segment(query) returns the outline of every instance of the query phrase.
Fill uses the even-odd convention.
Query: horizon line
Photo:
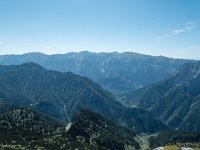
[[[162,57],[176,59],[185,59],[196,60],[200,60],[200,58],[183,58],[168,56],[162,55],[158,55],[148,54],[142,53],[131,51],[122,51],[124,52],[113,50],[115,51],[101,51],[97,52],[88,50],[81,50],[79,51],[69,51],[65,53],[52,53],[48,54],[44,52],[36,51],[29,52],[19,53],[14,53],[0,54],[0,56],[8,56],[17,55],[15,56],[19,55],[18,56],[30,54],[41,54],[49,56],[56,55],[64,55],[72,53],[82,53],[86,52],[96,54],[106,53],[107,54],[116,53],[121,54],[126,53],[130,53],[134,54],[143,55],[155,57]]]

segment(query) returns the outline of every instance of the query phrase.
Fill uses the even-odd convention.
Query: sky
[[[84,51],[84,50],[96,52],[114,52],[112,51],[123,52],[127,51],[153,55],[160,55],[178,58],[200,58],[200,0],[0,0],[0,55],[7,54],[20,54],[30,52],[42,52],[48,54],[62,53]]]

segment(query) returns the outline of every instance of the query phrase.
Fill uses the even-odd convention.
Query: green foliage
[[[115,125],[114,123],[106,119],[99,115],[88,110],[82,109],[81,109],[79,113],[77,113],[73,119],[73,123],[69,131],[69,134],[73,137],[83,137],[85,142],[87,142],[93,145],[98,145],[97,150],[99,146],[100,147],[104,149],[123,149],[126,147],[134,147],[138,149],[139,148],[139,144],[134,140],[135,134],[133,131],[129,130],[126,128]]]
[[[65,123],[61,122],[43,114],[30,108],[11,106],[5,105],[1,105],[0,118],[0,149],[12,149],[10,150],[19,149],[42,149],[54,150],[57,149],[84,149],[94,150],[100,149],[104,150],[109,149],[116,149],[123,150],[128,147],[139,148],[139,144],[134,140],[135,133],[123,127],[117,126],[112,122],[106,119],[99,115],[88,110],[82,109],[73,119],[72,125],[67,132],[65,128]]]
[[[168,131],[159,133],[155,136],[153,136],[149,138],[150,146],[152,148],[159,147],[157,146],[170,145],[175,145],[179,144],[179,148],[182,144],[182,146],[190,146],[192,147],[197,144],[200,143],[200,133],[198,132],[194,132],[178,131]]]

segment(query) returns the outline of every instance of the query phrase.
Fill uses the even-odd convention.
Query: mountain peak
[[[79,137],[84,137],[85,141],[90,140],[90,142],[95,143],[104,149],[104,148],[109,149],[125,149],[123,145],[128,145],[134,149],[139,149],[140,147],[138,143],[132,138],[136,136],[136,135],[134,131],[128,129],[117,125],[113,123],[113,122],[94,112],[88,109],[82,108],[75,114],[75,115],[70,128],[68,132],[71,136],[76,138]],[[99,135],[97,136],[90,136],[92,135]]]
[[[45,71],[46,69],[40,65],[34,62],[26,62],[28,63],[24,63],[20,65],[19,64],[20,68],[27,69],[36,70],[40,70]]]

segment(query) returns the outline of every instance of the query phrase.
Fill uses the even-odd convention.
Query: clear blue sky
[[[0,54],[9,54],[13,53],[18,54],[34,51],[44,52],[48,54],[57,53],[66,53],[70,51],[80,51],[85,50],[99,52],[104,51],[108,52],[115,51],[123,52],[124,51],[130,51],[154,55],[163,55],[172,57],[191,58],[200,58],[200,0],[0,0]]]

